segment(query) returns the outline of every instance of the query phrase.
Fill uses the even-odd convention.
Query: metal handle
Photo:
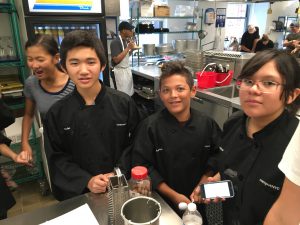
[[[195,96],[194,98],[193,96],[193,100],[199,103],[204,104],[204,100]]]

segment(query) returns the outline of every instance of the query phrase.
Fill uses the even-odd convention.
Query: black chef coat
[[[6,184],[4,179],[0,172],[0,219],[6,218],[7,210],[9,209],[15,204],[15,200],[9,189]],[[1,130],[2,130],[7,127],[15,121],[15,119],[12,113],[9,109],[7,105],[4,103],[2,99],[0,99],[0,144],[6,144],[8,147],[12,141],[5,136],[4,136]]]
[[[0,214],[0,219],[3,219],[2,216],[6,217],[7,210],[11,208],[15,203],[15,200],[9,189],[6,184],[4,179],[0,173],[0,175]],[[10,142],[10,139],[6,138],[0,131],[0,144],[5,144],[9,146]]]
[[[221,145],[222,152],[220,160],[220,170],[222,179],[228,179],[232,180],[235,190],[235,197],[231,199],[227,199],[223,204],[224,224],[229,225],[233,225],[237,224],[244,225],[253,225],[262,224],[267,213],[279,195],[284,179],[284,174],[278,168],[278,164],[281,159],[285,149],[289,142],[298,124],[298,119],[292,116],[285,110],[278,118],[259,131],[253,134],[253,139],[249,138],[246,133],[246,115],[241,112],[237,112],[225,123]],[[234,221],[240,221],[236,224]]]
[[[113,89],[106,87],[102,83],[102,88],[95,101],[95,105],[86,105],[84,100],[76,89],[70,95],[59,101],[51,108],[47,114],[45,124],[46,134],[50,142],[45,144],[46,152],[49,163],[50,172],[54,187],[54,194],[57,199],[62,200],[84,193],[88,191],[86,187],[92,176],[112,172],[116,165],[124,169],[130,169],[130,152],[128,152],[131,140],[130,136],[139,121],[139,115],[135,104],[129,96]]]
[[[209,160],[210,156],[214,155],[218,150],[221,131],[215,121],[198,111],[191,109],[191,117],[182,128],[176,118],[169,113],[167,109],[163,110],[152,115],[145,119],[140,125],[134,141],[133,154],[132,152],[133,165],[143,165],[148,167],[150,176],[154,190],[162,182],[164,182],[177,192],[189,197],[193,190],[195,188],[203,174],[207,171],[210,164],[214,167],[214,162]]]
[[[247,30],[242,36],[241,41],[241,45],[243,45],[249,49],[252,50],[254,43],[254,41],[255,39],[259,39],[259,36],[257,32],[256,32],[252,34],[250,34]],[[240,50],[243,52],[244,52],[244,50]]]

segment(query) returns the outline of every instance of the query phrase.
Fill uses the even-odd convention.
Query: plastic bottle
[[[151,196],[151,183],[150,179],[148,175],[148,171],[146,167],[142,166],[137,166],[131,169],[131,179],[129,180],[130,192],[131,197],[135,197],[140,195]]]
[[[197,211],[197,207],[195,203],[189,203],[187,209],[183,215],[182,220],[184,225],[202,225],[202,223],[203,223],[201,214]]]

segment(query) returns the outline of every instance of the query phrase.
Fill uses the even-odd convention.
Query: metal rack
[[[19,28],[18,13],[15,4],[15,0],[7,0],[6,3],[0,3],[0,14],[7,14],[9,21],[11,36],[12,45],[15,55],[12,57],[1,58],[0,63],[0,80],[1,77],[13,74],[17,74],[20,81],[23,85],[26,77],[27,72],[24,54],[20,36]],[[13,161],[1,158],[0,162],[0,166],[9,172],[13,180],[17,183],[21,183],[36,179],[42,177],[43,173],[41,162],[40,149],[40,143],[37,137],[36,132],[34,127],[32,127],[32,139],[29,141],[33,151],[34,161],[34,167],[29,167],[15,164]],[[7,102],[9,106],[14,112],[16,114],[22,114],[25,106],[24,102],[24,98],[21,98],[21,101],[11,102]],[[20,143],[13,143],[10,147],[16,152],[20,151],[21,145]]]

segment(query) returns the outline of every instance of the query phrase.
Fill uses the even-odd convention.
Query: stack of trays
[[[194,73],[193,75],[195,76],[195,73],[202,70],[205,64],[205,60],[204,55],[202,51],[194,51],[190,50],[185,52],[186,60],[186,66],[191,67],[193,69]]]

